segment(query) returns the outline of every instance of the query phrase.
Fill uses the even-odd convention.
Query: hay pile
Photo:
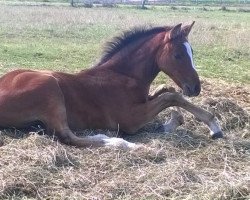
[[[128,141],[144,143],[148,148],[129,152],[104,148],[94,149],[80,149],[69,147],[53,141],[48,137],[31,133],[20,139],[13,139],[1,133],[2,146],[0,148],[0,199],[250,199],[250,128],[249,124],[250,98],[249,88],[230,85],[220,82],[217,88],[213,80],[203,81],[203,91],[201,96],[191,100],[216,114],[221,122],[226,138],[214,141],[208,138],[208,130],[204,124],[195,120],[193,116],[184,112],[186,122],[175,133],[166,135],[159,133],[155,133],[156,123],[169,117],[169,111],[162,112],[155,121],[149,124],[137,135],[126,137]],[[109,135],[116,134],[108,131]]]

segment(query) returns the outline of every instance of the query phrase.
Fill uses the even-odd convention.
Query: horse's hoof
[[[220,130],[219,132],[213,134],[211,137],[213,139],[223,138],[223,134]]]

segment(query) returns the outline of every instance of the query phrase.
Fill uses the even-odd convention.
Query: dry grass
[[[214,112],[220,119],[226,138],[214,141],[208,139],[208,130],[202,123],[198,122],[190,115],[184,112],[186,123],[174,133],[166,135],[155,131],[155,123],[164,121],[169,115],[169,111],[162,112],[154,122],[148,125],[137,135],[125,138],[133,142],[140,142],[145,144],[148,148],[130,152],[105,148],[91,149],[79,149],[67,146],[54,142],[50,138],[31,133],[20,139],[12,139],[2,133],[1,139],[2,143],[0,150],[0,199],[250,199],[250,128],[249,124],[250,98],[249,88],[235,85],[226,84],[220,81],[207,80],[202,82],[204,89],[200,97],[193,99],[197,104]],[[85,131],[85,134],[93,134],[101,131]],[[110,135],[117,133],[105,132]]]

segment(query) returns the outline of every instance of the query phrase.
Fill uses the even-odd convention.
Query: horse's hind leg
[[[59,86],[55,80],[51,80],[47,84],[44,90],[39,93],[43,99],[43,105],[40,105],[40,109],[38,111],[38,118],[44,125],[46,134],[55,135],[57,139],[61,142],[65,144],[74,146],[79,147],[91,147],[104,146],[105,142],[100,138],[84,138],[78,137],[70,130],[67,119],[67,115],[64,98],[63,94]]]
[[[128,142],[120,138],[111,138],[105,135],[100,134],[93,136],[83,137],[79,137],[74,134],[70,129],[67,121],[67,117],[65,105],[63,95],[58,87],[59,89],[54,97],[57,96],[53,101],[48,101],[47,106],[47,111],[42,120],[45,125],[46,130],[49,134],[53,134],[57,137],[59,141],[65,144],[77,147],[102,147],[106,146],[111,147],[115,147],[123,149],[136,149],[140,147],[140,145]]]
[[[126,141],[121,138],[111,138],[105,135],[101,134],[95,135],[96,136],[79,137],[74,134],[69,128],[67,123],[65,110],[58,107],[56,110],[53,110],[54,115],[49,117],[54,117],[52,118],[47,118],[46,122],[46,127],[49,132],[55,134],[59,140],[61,142],[65,144],[77,147],[106,147],[104,146],[110,147],[114,147],[127,150],[132,149],[136,149],[141,147],[141,145],[139,145],[132,143]]]

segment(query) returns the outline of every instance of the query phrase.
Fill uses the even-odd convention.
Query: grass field
[[[41,6],[14,6],[2,5],[0,12],[0,55],[1,73],[17,68],[51,69],[71,72],[75,72],[90,66],[100,57],[104,43],[112,37],[118,34],[122,31],[134,26],[151,24],[156,25],[175,24],[181,22],[189,23],[194,20],[197,22],[191,35],[190,40],[193,46],[197,68],[202,76],[220,78],[231,82],[250,83],[250,70],[249,66],[250,48],[249,36],[250,30],[249,18],[249,13],[238,12],[208,11],[204,11],[193,8],[189,10],[172,10],[169,8],[158,8],[147,10],[141,10],[130,8],[109,9],[101,8],[87,9],[81,8]]]
[[[202,80],[202,92],[199,97],[191,99],[191,101],[214,113],[219,119],[226,137],[225,139],[215,141],[209,140],[207,127],[196,121],[192,116],[185,112],[186,123],[175,132],[167,135],[156,133],[154,123],[164,122],[169,116],[169,111],[162,112],[153,123],[149,124],[135,136],[126,137],[127,140],[145,144],[146,148],[138,151],[129,152],[104,148],[94,149],[78,149],[53,142],[50,138],[30,133],[19,139],[13,139],[0,132],[0,199],[121,199],[125,200],[134,199],[142,200],[161,199],[226,199],[250,199],[250,59],[250,14],[246,12],[230,11],[222,11],[215,7],[211,8],[193,7],[151,7],[147,10],[140,10],[135,8],[122,6],[110,9],[106,8],[74,8],[66,6],[34,6],[0,3],[0,75],[17,68],[44,69],[71,72],[77,72],[92,65],[97,62],[101,55],[103,45],[114,36],[131,27],[142,25],[173,25],[180,22],[189,23],[195,19],[196,23],[190,36],[190,41],[194,50],[194,57],[197,68]],[[111,136],[116,136],[116,132],[87,130],[83,134],[87,135],[103,132]],[[156,80],[154,84],[170,82],[162,73]]]

